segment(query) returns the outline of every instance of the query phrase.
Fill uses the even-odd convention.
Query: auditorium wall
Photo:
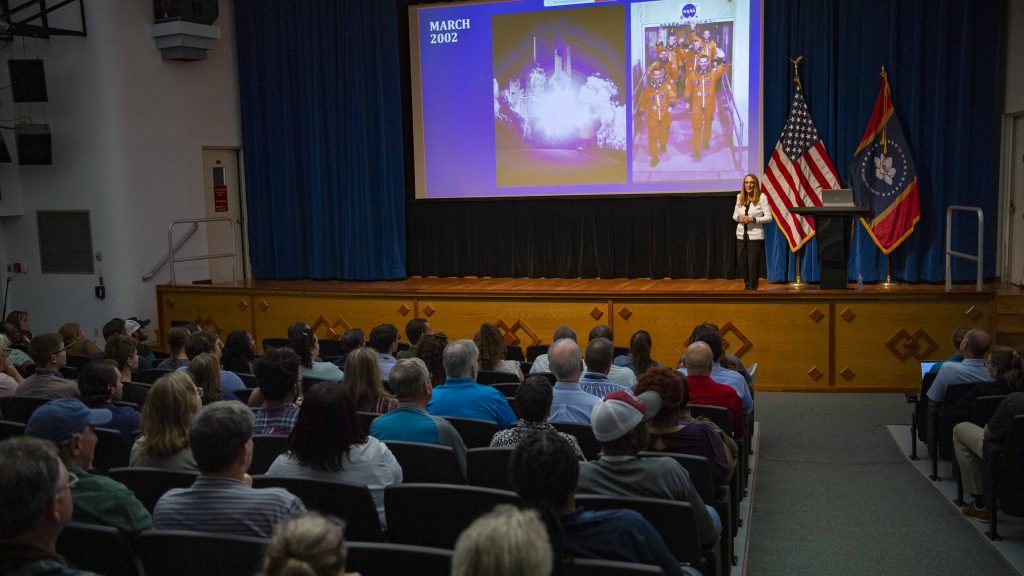
[[[17,39],[0,54],[0,58],[39,58],[45,61],[49,103],[12,105],[9,91],[0,90],[0,119],[31,114],[34,122],[48,122],[53,136],[53,164],[49,166],[0,165],[0,263],[21,262],[27,264],[29,273],[17,274],[10,288],[8,309],[28,309],[34,332],[54,331],[63,321],[79,321],[90,335],[111,317],[137,315],[156,318],[155,285],[168,279],[166,268],[153,280],[143,283],[141,278],[166,252],[168,223],[175,218],[205,217],[202,164],[202,146],[240,147],[241,137],[232,1],[221,0],[218,25],[221,35],[204,61],[184,62],[163,61],[151,35],[153,12],[151,2],[87,2],[85,8],[88,37],[53,37],[47,40]],[[93,250],[103,253],[95,275],[40,274],[36,210],[91,210]],[[78,29],[78,4],[51,16],[51,25]],[[175,268],[183,275],[205,277],[204,264]],[[100,269],[103,273],[107,299],[100,301],[94,295]],[[201,251],[206,245],[202,232],[190,241]],[[0,63],[0,85],[7,85],[7,66]],[[3,135],[14,155],[13,134],[6,130]]]
[[[1007,41],[1006,73],[1005,86],[1005,106],[1004,111],[1008,114],[1024,112],[1024,59],[1024,0],[1009,0],[1008,5],[1008,13],[1007,24],[1008,28]]]

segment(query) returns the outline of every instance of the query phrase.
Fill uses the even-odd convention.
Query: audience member
[[[413,318],[406,324],[405,331],[410,346],[408,349],[397,352],[395,355],[398,360],[409,358],[416,358],[418,349],[421,338],[425,335],[433,335],[433,329],[427,320],[422,318]]]
[[[13,334],[9,334],[13,347],[20,348],[27,351],[29,344],[33,338],[32,332],[29,329],[29,321],[28,312],[16,310],[11,312],[7,315],[6,322],[15,328]]]
[[[993,381],[976,383],[951,406],[943,408],[953,422],[972,421],[979,426],[984,426],[985,421],[972,420],[974,404],[976,399],[984,396],[1007,395],[1015,391],[1013,382],[1008,379],[1015,375],[1015,360],[1017,352],[1013,348],[1002,346],[995,346],[990,351],[987,363],[989,374],[993,377]]]
[[[521,383],[523,379],[523,374],[519,362],[505,359],[506,346],[497,326],[484,322],[474,336],[474,342],[480,352],[480,370],[503,372],[516,375]]]
[[[132,448],[129,465],[135,467],[158,468],[172,470],[197,471],[197,465],[189,443],[189,426],[202,407],[200,392],[187,372],[172,372],[158,378],[149,391],[141,410],[141,434]]]
[[[602,446],[602,456],[597,460],[580,464],[578,492],[585,493],[667,499],[689,503],[693,509],[697,524],[698,536],[702,547],[710,546],[716,541],[721,531],[721,523],[716,511],[704,504],[684,467],[672,458],[662,457],[638,458],[638,453],[649,445],[647,422],[660,412],[662,405],[661,397],[652,391],[636,396],[626,390],[609,394],[594,407],[591,423],[595,436]]]
[[[983,455],[983,443],[998,441],[1012,429],[1015,415],[1024,414],[1024,361],[1020,352],[1011,349],[1001,370],[996,374],[1013,389],[1013,393],[1009,394],[999,405],[994,415],[983,427],[971,422],[962,422],[953,428],[953,443],[955,455],[960,468],[964,491],[973,497],[973,501],[962,508],[962,512],[968,517],[984,522],[991,522],[991,512],[985,501],[983,474],[984,470]],[[964,363],[978,350],[965,354]],[[1004,353],[1000,349],[1000,362],[1004,360]],[[965,338],[965,342],[972,337],[970,331]],[[947,364],[943,369],[954,366],[957,364]]]
[[[59,458],[56,448],[51,442],[29,437],[16,437],[0,442],[0,509],[4,510],[0,517],[0,575],[91,576],[86,572],[78,571],[64,558],[56,552],[56,545],[60,535],[72,518],[73,510],[71,486],[75,481]]]
[[[190,443],[200,474],[191,487],[172,489],[159,499],[153,513],[154,528],[161,530],[187,530],[266,538],[272,536],[276,524],[306,511],[300,499],[283,489],[277,488],[253,489],[251,477],[246,473],[251,463],[253,451],[253,416],[250,409],[238,402],[216,402],[203,408],[192,422],[189,434]]]
[[[544,353],[535,358],[530,369],[530,373],[547,373],[551,372],[549,361],[549,353]],[[562,339],[570,339],[575,342],[577,338],[576,332],[569,326],[561,326],[555,330],[553,334],[552,343]],[[584,373],[587,367],[584,367]]]
[[[466,447],[461,437],[451,424],[441,417],[431,416],[425,409],[432,396],[433,390],[427,368],[423,361],[417,358],[399,360],[392,369],[390,384],[398,397],[399,403],[396,410],[375,418],[368,434],[382,441],[404,441],[434,444],[451,447],[461,468],[465,473]]]
[[[631,336],[628,355],[621,356],[614,358],[613,363],[616,366],[623,367],[631,370],[638,378],[649,369],[661,367],[662,366],[651,357],[653,345],[650,334],[645,330],[638,330]]]
[[[152,369],[156,358],[150,347],[144,343],[149,339],[148,326],[152,321],[149,319],[139,319],[138,317],[132,316],[125,320],[127,330],[130,337],[135,340],[137,350],[139,354],[139,370],[145,370]]]
[[[191,360],[187,370],[197,388],[202,390],[202,401],[204,405],[223,400],[236,399],[234,395],[227,396],[221,388],[221,376],[222,370],[218,359],[214,354],[204,353],[196,356]]]
[[[121,406],[113,404],[122,400],[122,381],[116,364],[112,359],[102,361],[93,361],[80,369],[78,380],[78,385],[80,397],[83,403],[91,409],[104,409],[110,411],[112,418],[104,427],[116,430],[121,433],[121,438],[127,446],[131,446],[133,434],[140,430],[140,415],[138,409],[128,406]]]
[[[492,511],[478,518],[462,532],[456,543],[452,560],[451,576],[547,576],[552,572],[553,556],[547,531],[536,510],[522,510],[510,505],[499,505]]]
[[[658,532],[637,512],[630,510],[604,510],[596,511],[577,509],[575,498],[580,469],[571,446],[558,435],[541,431],[523,438],[513,452],[510,465],[512,485],[524,505],[537,510],[547,529],[556,564],[561,560],[576,557],[591,558],[657,565],[669,576],[681,575],[682,571]]]
[[[340,355],[334,361],[335,365],[344,370],[348,354],[357,349],[365,347],[365,337],[363,331],[358,328],[354,328],[345,332],[339,339],[340,343]]]
[[[662,408],[649,423],[649,441],[646,449],[661,452],[688,454],[705,457],[710,465],[713,476],[718,485],[728,485],[734,471],[734,461],[718,430],[711,426],[697,422],[681,420],[681,412],[686,409],[688,401],[688,386],[686,378],[667,368],[653,368],[641,375],[635,390],[637,395],[650,391],[657,393],[662,400]]]
[[[139,361],[136,341],[129,337],[121,335],[116,335],[106,341],[104,351],[104,356],[106,360],[113,361],[119,373],[119,378],[121,382],[129,382],[133,381],[133,374],[138,371]]]
[[[254,434],[263,435],[289,435],[294,427],[299,414],[299,407],[294,403],[298,395],[300,378],[299,371],[300,359],[296,353],[288,347],[268,349],[255,365],[255,378],[263,399],[261,409],[254,415]]]
[[[686,376],[688,385],[689,403],[718,406],[726,408],[729,412],[734,435],[738,437],[745,437],[747,433],[745,420],[740,399],[733,388],[715,381],[710,377],[713,355],[710,347],[704,341],[698,341],[689,345],[684,354],[682,362],[686,367],[688,372]]]
[[[549,420],[555,422],[567,422],[589,424],[591,409],[599,402],[599,398],[584,391],[579,382],[584,366],[580,350],[575,340],[564,338],[553,343],[549,348],[550,367],[557,380],[554,386],[552,408]]]
[[[752,415],[754,408],[753,399],[746,379],[737,371],[725,367],[721,364],[724,351],[724,343],[720,332],[716,324],[702,323],[695,327],[689,339],[689,344],[696,342],[705,342],[712,351],[712,363],[709,375],[711,379],[720,384],[724,384],[732,388],[740,398],[744,415]],[[683,375],[689,374],[684,366],[680,371]]]
[[[112,318],[102,327],[101,332],[105,341],[116,335],[120,335],[129,336],[126,321],[122,318]]]
[[[307,330],[311,330],[311,326],[307,322],[303,321],[296,321],[289,325],[287,329],[287,336],[289,341],[292,341],[296,336],[299,331]]]
[[[51,401],[34,411],[26,426],[25,435],[52,441],[58,448],[58,453],[72,478],[71,493],[73,497],[73,521],[111,526],[125,532],[133,533],[150,528],[152,523],[149,513],[127,487],[105,476],[93,474],[88,471],[92,466],[97,440],[94,426],[109,424],[111,420],[111,411],[104,409],[90,409],[77,398],[65,398]]]
[[[20,383],[15,392],[15,396],[21,397],[40,398],[50,400],[60,398],[78,397],[78,391],[76,383],[66,379],[60,374],[59,369],[65,365],[67,356],[60,334],[48,333],[33,338],[29,346],[29,353],[36,366],[35,372]]]
[[[637,383],[637,377],[635,373],[627,368],[614,365],[610,360],[606,377],[614,383],[627,388],[631,388]],[[596,339],[602,338],[606,339],[610,342],[614,343],[614,336],[610,327],[606,325],[598,325],[591,329],[588,338],[588,343]],[[584,367],[584,372],[592,371],[585,362]],[[613,346],[612,353],[614,358],[614,344]]]
[[[444,367],[447,377],[443,384],[434,388],[432,397],[427,406],[427,411],[432,415],[481,419],[496,422],[501,429],[508,428],[516,422],[516,418],[505,396],[494,387],[478,384],[476,380],[479,368],[478,359],[479,352],[473,341],[462,339],[448,344],[443,353]]]
[[[265,553],[263,576],[339,576],[343,574],[347,554],[344,538],[344,522],[333,518],[328,518],[316,512],[308,512],[285,521],[278,525]],[[355,573],[344,573],[348,576],[359,576]]]
[[[599,398],[613,391],[630,389],[628,387],[616,383],[609,379],[608,372],[612,365],[612,359],[614,351],[613,343],[605,338],[599,337],[590,340],[587,346],[584,360],[584,364],[587,368],[587,372],[580,378],[579,383],[582,389],[589,394]]]
[[[364,434],[352,401],[344,387],[321,382],[311,388],[306,395],[295,426],[291,434],[288,452],[281,455],[272,463],[266,475],[346,482],[367,485],[375,502],[381,524],[385,525],[384,502],[384,490],[386,486],[402,483],[402,469],[386,445],[375,438]]]
[[[66,323],[59,328],[58,332],[61,336],[65,347],[69,355],[80,356],[90,356],[100,351],[100,348],[92,340],[85,337],[80,324],[72,322]]]
[[[219,338],[212,332],[204,330],[198,330],[190,334],[186,347],[186,354],[190,361],[200,354],[211,354],[216,357],[218,368],[220,363],[219,359],[222,353],[223,345]],[[235,372],[221,369],[220,373],[219,382],[220,389],[225,399],[238,399],[234,393],[239,390],[247,389],[245,385]],[[178,370],[187,370],[179,367]]]
[[[171,357],[163,359],[157,364],[156,368],[168,370],[173,370],[188,366],[189,360],[186,350],[186,345],[190,336],[189,330],[183,326],[177,326],[169,329],[167,333],[167,344],[171,351]]]
[[[524,437],[537,431],[555,432],[566,440],[570,444],[580,460],[585,460],[584,455],[575,437],[567,433],[557,431],[548,421],[548,417],[551,411],[553,396],[552,387],[546,377],[539,375],[531,375],[517,388],[515,398],[521,417],[513,428],[497,432],[492,438],[490,447],[516,447]]]
[[[377,354],[373,349],[360,348],[349,353],[349,357],[346,363],[347,372],[344,381],[344,385],[348,390],[358,411],[381,413],[388,413],[398,408],[399,400],[385,390],[380,374],[380,367]]]
[[[377,353],[382,378],[388,381],[390,371],[397,360],[394,356],[398,346],[398,332],[396,327],[392,324],[382,324],[373,328],[370,333],[368,345]]]
[[[447,375],[445,371],[443,357],[444,351],[449,342],[445,334],[434,334],[432,335],[424,335],[421,340],[417,350],[417,357],[424,361],[430,373],[431,381],[435,386],[439,386],[446,381]]]
[[[290,339],[290,346],[298,355],[300,359],[299,373],[304,378],[309,378],[317,380],[338,383],[344,378],[344,374],[340,368],[329,362],[323,362],[318,360],[320,350],[318,338],[311,329],[306,328],[294,331]]]
[[[228,334],[223,352],[221,356],[221,364],[222,368],[236,373],[253,374],[256,357],[256,344],[251,333],[243,330],[235,330]]]
[[[964,357],[961,351],[961,344],[966,334],[970,329],[966,327],[958,327],[954,332],[952,337],[953,349],[953,354],[944,360],[933,363],[929,369],[928,373],[937,373],[945,362],[954,362],[958,363],[963,361]]]
[[[948,362],[941,367],[927,393],[929,400],[929,408],[933,410],[944,401],[947,387],[954,384],[973,382],[988,382],[993,380],[985,361],[985,357],[991,345],[991,337],[981,329],[972,329],[965,334],[959,350],[964,357],[960,363]]]
[[[0,333],[0,397],[13,396],[22,377],[15,367],[9,362],[9,354],[10,344],[9,340],[5,334]]]
[[[35,363],[26,351],[12,346],[11,336],[15,333],[15,329],[10,324],[4,323],[0,335],[4,340],[5,344],[0,344],[3,350],[7,352],[8,358],[8,363],[18,372],[17,376],[9,374],[20,382],[22,375],[20,371]]]

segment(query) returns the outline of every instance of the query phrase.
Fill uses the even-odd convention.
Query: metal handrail
[[[946,219],[945,256],[945,291],[952,291],[951,257],[956,257],[976,261],[977,266],[976,291],[982,291],[983,273],[983,261],[984,245],[983,241],[984,229],[984,216],[981,208],[967,206],[951,205],[947,208]],[[952,230],[952,215],[954,211],[968,211],[977,213],[978,223],[978,251],[977,256],[951,250]]]
[[[232,258],[232,284],[237,284],[237,251],[236,240],[234,230],[234,223],[231,218],[223,217],[217,218],[185,219],[172,221],[168,228],[168,259],[170,263],[169,271],[170,273],[170,285],[176,285],[175,279],[174,264],[178,262],[216,259],[217,258]],[[223,222],[227,223],[231,232],[232,244],[232,249],[230,253],[220,253],[178,258],[174,258],[173,241],[173,229],[177,224],[193,223],[196,227],[200,223],[212,223],[215,222]]]
[[[728,74],[723,74],[722,78],[724,90],[722,91],[726,94],[729,104],[729,113],[733,135],[738,146],[742,151],[745,147],[742,144],[745,125],[737,110],[736,104],[730,78]],[[736,146],[731,147],[735,167],[739,168],[741,165],[741,160],[736,157]]]
[[[171,255],[169,254],[162,258],[156,266],[148,273],[142,277],[142,281],[148,281],[155,276],[170,259]],[[173,248],[173,253],[177,253],[180,249],[194,234],[198,230],[199,226],[197,223],[193,223],[193,226],[191,230],[183,236]]]

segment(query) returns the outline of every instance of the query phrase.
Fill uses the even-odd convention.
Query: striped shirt
[[[289,402],[267,401],[262,408],[254,415],[254,434],[265,435],[279,435],[286,436],[290,434],[296,423],[299,411],[299,407]]]
[[[185,530],[270,538],[276,525],[291,517],[305,512],[305,506],[299,498],[280,488],[253,489],[240,480],[200,475],[190,488],[169,490],[158,502],[153,512],[153,528],[159,530]]]
[[[615,391],[630,390],[629,386],[624,386],[612,381],[609,377],[604,374],[592,372],[587,372],[580,379],[579,383],[583,391],[602,399],[605,395]]]

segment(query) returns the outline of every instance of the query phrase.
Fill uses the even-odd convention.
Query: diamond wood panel
[[[900,328],[885,344],[886,348],[902,362],[911,356],[919,361],[929,359],[931,355],[938,347],[937,343],[925,332],[919,329],[915,333],[911,334],[905,329]]]
[[[812,380],[817,381],[821,379],[824,375],[816,366],[812,366],[807,372],[807,374]]]
[[[853,380],[856,376],[855,372],[848,367],[844,367],[844,369],[839,373],[841,377],[848,381]]]
[[[724,347],[728,351],[732,345],[729,340],[731,336],[740,341],[740,346],[735,350],[730,352],[741,358],[753,347],[752,341],[745,336],[730,320],[720,327],[720,331],[722,335]]]
[[[816,323],[820,322],[824,317],[825,319],[825,314],[820,311],[816,306],[808,314],[809,318]]]
[[[843,318],[846,322],[852,322],[856,315],[850,308],[846,307],[838,315]]]
[[[965,313],[971,320],[976,321],[984,315],[980,312],[976,306],[971,306]]]

